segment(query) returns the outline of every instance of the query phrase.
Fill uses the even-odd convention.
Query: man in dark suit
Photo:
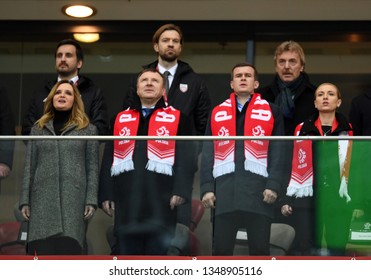
[[[202,78],[194,72],[190,65],[183,61],[179,60],[183,45],[183,34],[179,26],[172,24],[165,24],[158,28],[154,34],[152,39],[154,51],[157,53],[157,60],[147,65],[142,68],[152,68],[156,69],[167,77],[166,92],[164,96],[165,102],[184,113],[190,120],[194,128],[192,134],[195,135],[204,135],[209,114],[211,110],[211,100],[206,86]],[[185,255],[189,254],[189,246],[183,245],[189,243],[188,234],[191,217],[191,201],[180,206],[178,210],[178,221],[176,235],[173,241],[173,245],[169,251],[170,255]],[[133,81],[132,85],[130,86],[124,101],[124,108],[127,108],[136,94],[136,83]],[[196,153],[193,160],[194,172],[197,172],[197,163],[198,157]],[[200,151],[201,145],[198,145],[198,151]]]
[[[102,90],[93,83],[93,81],[86,77],[79,74],[79,72],[83,65],[83,51],[78,42],[70,39],[66,39],[59,42],[56,48],[55,57],[56,69],[58,76],[56,80],[52,81],[47,81],[45,85],[36,92],[30,104],[22,123],[22,135],[29,135],[31,128],[38,119],[43,115],[44,109],[44,101],[45,99],[56,82],[62,79],[69,80],[77,85],[83,100],[85,112],[88,115],[90,122],[96,126],[100,135],[105,135],[108,131],[107,107],[104,98]]]
[[[293,136],[296,126],[315,113],[314,100],[314,95],[316,88],[310,81],[309,77],[305,71],[305,66],[306,62],[303,49],[296,41],[286,41],[278,45],[275,51],[274,58],[276,74],[271,84],[258,90],[264,99],[279,106],[284,118],[285,136]],[[313,246],[313,206],[308,198],[297,198],[294,203],[296,208],[295,213],[289,217],[283,217],[279,206],[276,210],[276,218],[274,222],[285,223],[292,225],[295,229],[296,233],[294,243],[289,254],[302,255],[312,254],[311,250]],[[283,174],[291,175],[291,170],[289,170]],[[288,186],[289,178],[287,176],[285,185]],[[290,149],[291,153],[293,149]]]
[[[171,241],[176,229],[177,215],[180,206],[191,201],[193,174],[193,166],[188,163],[192,160],[194,152],[192,143],[184,141],[169,141],[165,139],[159,141],[119,140],[107,141],[103,157],[99,191],[99,203],[103,210],[110,216],[114,216],[115,253],[129,255],[166,255],[171,245]],[[186,115],[170,106],[166,106],[163,96],[165,89],[165,78],[156,69],[145,69],[137,77],[137,94],[130,105],[130,109],[119,112],[112,125],[114,136],[170,136],[191,135],[192,127]]]

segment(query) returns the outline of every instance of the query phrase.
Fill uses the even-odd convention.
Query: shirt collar
[[[141,107],[142,109],[146,108],[153,109],[155,108],[155,105],[154,105],[150,107],[146,107],[142,105]]]
[[[177,64],[172,67],[168,69],[166,69],[162,66],[159,63],[158,65],[158,69],[161,74],[162,74],[166,71],[169,71],[172,77],[173,76],[174,78],[175,74],[176,70],[177,70],[178,64]]]
[[[71,79],[69,81],[73,82],[75,85],[76,83],[79,79],[78,75],[75,76]],[[57,82],[58,80],[58,82],[62,80],[58,75]]]
[[[237,95],[235,96],[236,100],[237,108],[239,111],[240,112],[241,112],[244,106],[245,105],[242,105],[239,101],[237,97]],[[246,102],[245,104],[248,104],[250,102],[251,98],[251,95]]]

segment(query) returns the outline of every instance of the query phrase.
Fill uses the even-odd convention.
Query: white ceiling
[[[74,3],[83,3],[92,5],[98,9],[98,13],[91,20],[371,20],[371,0],[365,0],[163,0],[159,1],[153,0],[93,0],[89,1],[57,0],[0,0],[0,20],[68,20],[68,17],[61,13],[61,9],[64,5]]]

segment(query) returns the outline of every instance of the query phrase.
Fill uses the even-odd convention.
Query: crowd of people
[[[214,107],[204,80],[186,62],[179,60],[183,45],[183,36],[180,26],[165,24],[154,32],[152,44],[158,59],[145,66],[132,82],[125,95],[121,112],[108,112],[103,92],[92,80],[79,74],[84,62],[83,48],[75,41],[68,38],[58,43],[55,53],[56,80],[47,82],[42,89],[36,91],[22,122],[22,135],[50,136],[44,140],[27,140],[22,189],[19,201],[19,209],[28,224],[27,254],[35,255],[75,255],[88,253],[86,235],[89,222],[99,208],[113,219],[111,253],[121,255],[191,255],[190,234],[194,180],[197,170],[200,175],[200,200],[205,208],[210,210],[212,229],[212,255],[233,255],[237,231],[246,229],[250,255],[270,255],[271,223],[283,223],[294,227],[295,237],[288,255],[318,255],[321,248],[325,246],[331,255],[346,255],[352,220],[371,220],[371,196],[368,190],[367,166],[360,164],[369,160],[367,143],[361,141],[341,140],[252,140],[256,136],[334,136],[371,135],[370,93],[358,96],[352,102],[349,118],[337,111],[343,99],[338,86],[325,81],[318,87],[312,84],[305,70],[306,61],[302,47],[294,41],[286,41],[278,45],[274,54],[275,77],[270,85],[259,85],[258,71],[254,65],[244,62],[236,63],[231,70],[230,91],[225,93],[225,100]],[[15,126],[6,91],[0,89],[0,135],[15,135]],[[14,145],[14,141],[0,141],[0,180],[5,178],[11,173]],[[222,140],[188,142],[177,140],[135,140],[124,136],[193,136],[223,136]],[[59,136],[92,136],[96,135],[122,136],[123,140],[106,141],[86,140],[61,140]],[[229,136],[246,136],[246,140],[230,140]],[[99,156],[99,145],[105,146],[101,162]]]

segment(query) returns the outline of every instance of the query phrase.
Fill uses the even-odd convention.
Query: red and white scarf
[[[260,94],[254,93],[246,111],[244,126],[244,136],[270,136],[272,132],[274,124],[274,120],[272,112],[268,102],[261,98]],[[213,109],[211,119],[211,130],[213,136],[236,136],[236,112],[237,108],[236,99],[236,94],[233,92],[227,100]],[[256,174],[266,177],[268,176],[267,167],[267,158],[269,141],[255,140],[244,140],[244,147],[245,162],[244,166],[245,170],[250,171]],[[213,174],[214,178],[218,177],[225,174],[231,173],[235,171],[235,140],[214,140],[214,163]]]
[[[292,165],[291,179],[290,180],[286,195],[288,196],[303,197],[313,196],[313,175],[312,152],[312,140],[296,140],[294,143]],[[296,127],[294,135],[299,136],[303,123],[301,123]]]
[[[291,178],[289,184],[286,195],[288,196],[303,197],[309,197],[313,196],[313,167],[312,144],[312,140],[296,140],[294,143]],[[347,203],[352,200],[348,193],[348,183],[349,165],[352,147],[352,142],[347,140],[338,140],[338,152],[340,172],[340,179],[339,196],[346,199]],[[319,119],[316,119],[315,125],[323,137],[322,127]],[[295,130],[295,136],[299,136],[303,123],[300,123]],[[338,125],[336,118],[332,126],[332,132]],[[352,135],[352,131],[348,132],[343,132],[338,135]]]
[[[146,167],[146,169],[154,172],[171,176],[173,173],[173,167],[175,159],[175,140],[168,140],[163,139],[159,140],[147,140],[147,153],[148,161]],[[149,125],[148,136],[176,136],[178,129],[180,115],[180,111],[170,107],[155,109],[150,118]],[[128,171],[134,170],[133,153],[134,155],[135,140],[122,139],[124,140],[114,140],[114,157],[110,175],[115,176]],[[140,111],[129,109],[126,110],[119,113],[116,118],[114,126],[114,136],[136,136],[138,131],[140,116]]]

